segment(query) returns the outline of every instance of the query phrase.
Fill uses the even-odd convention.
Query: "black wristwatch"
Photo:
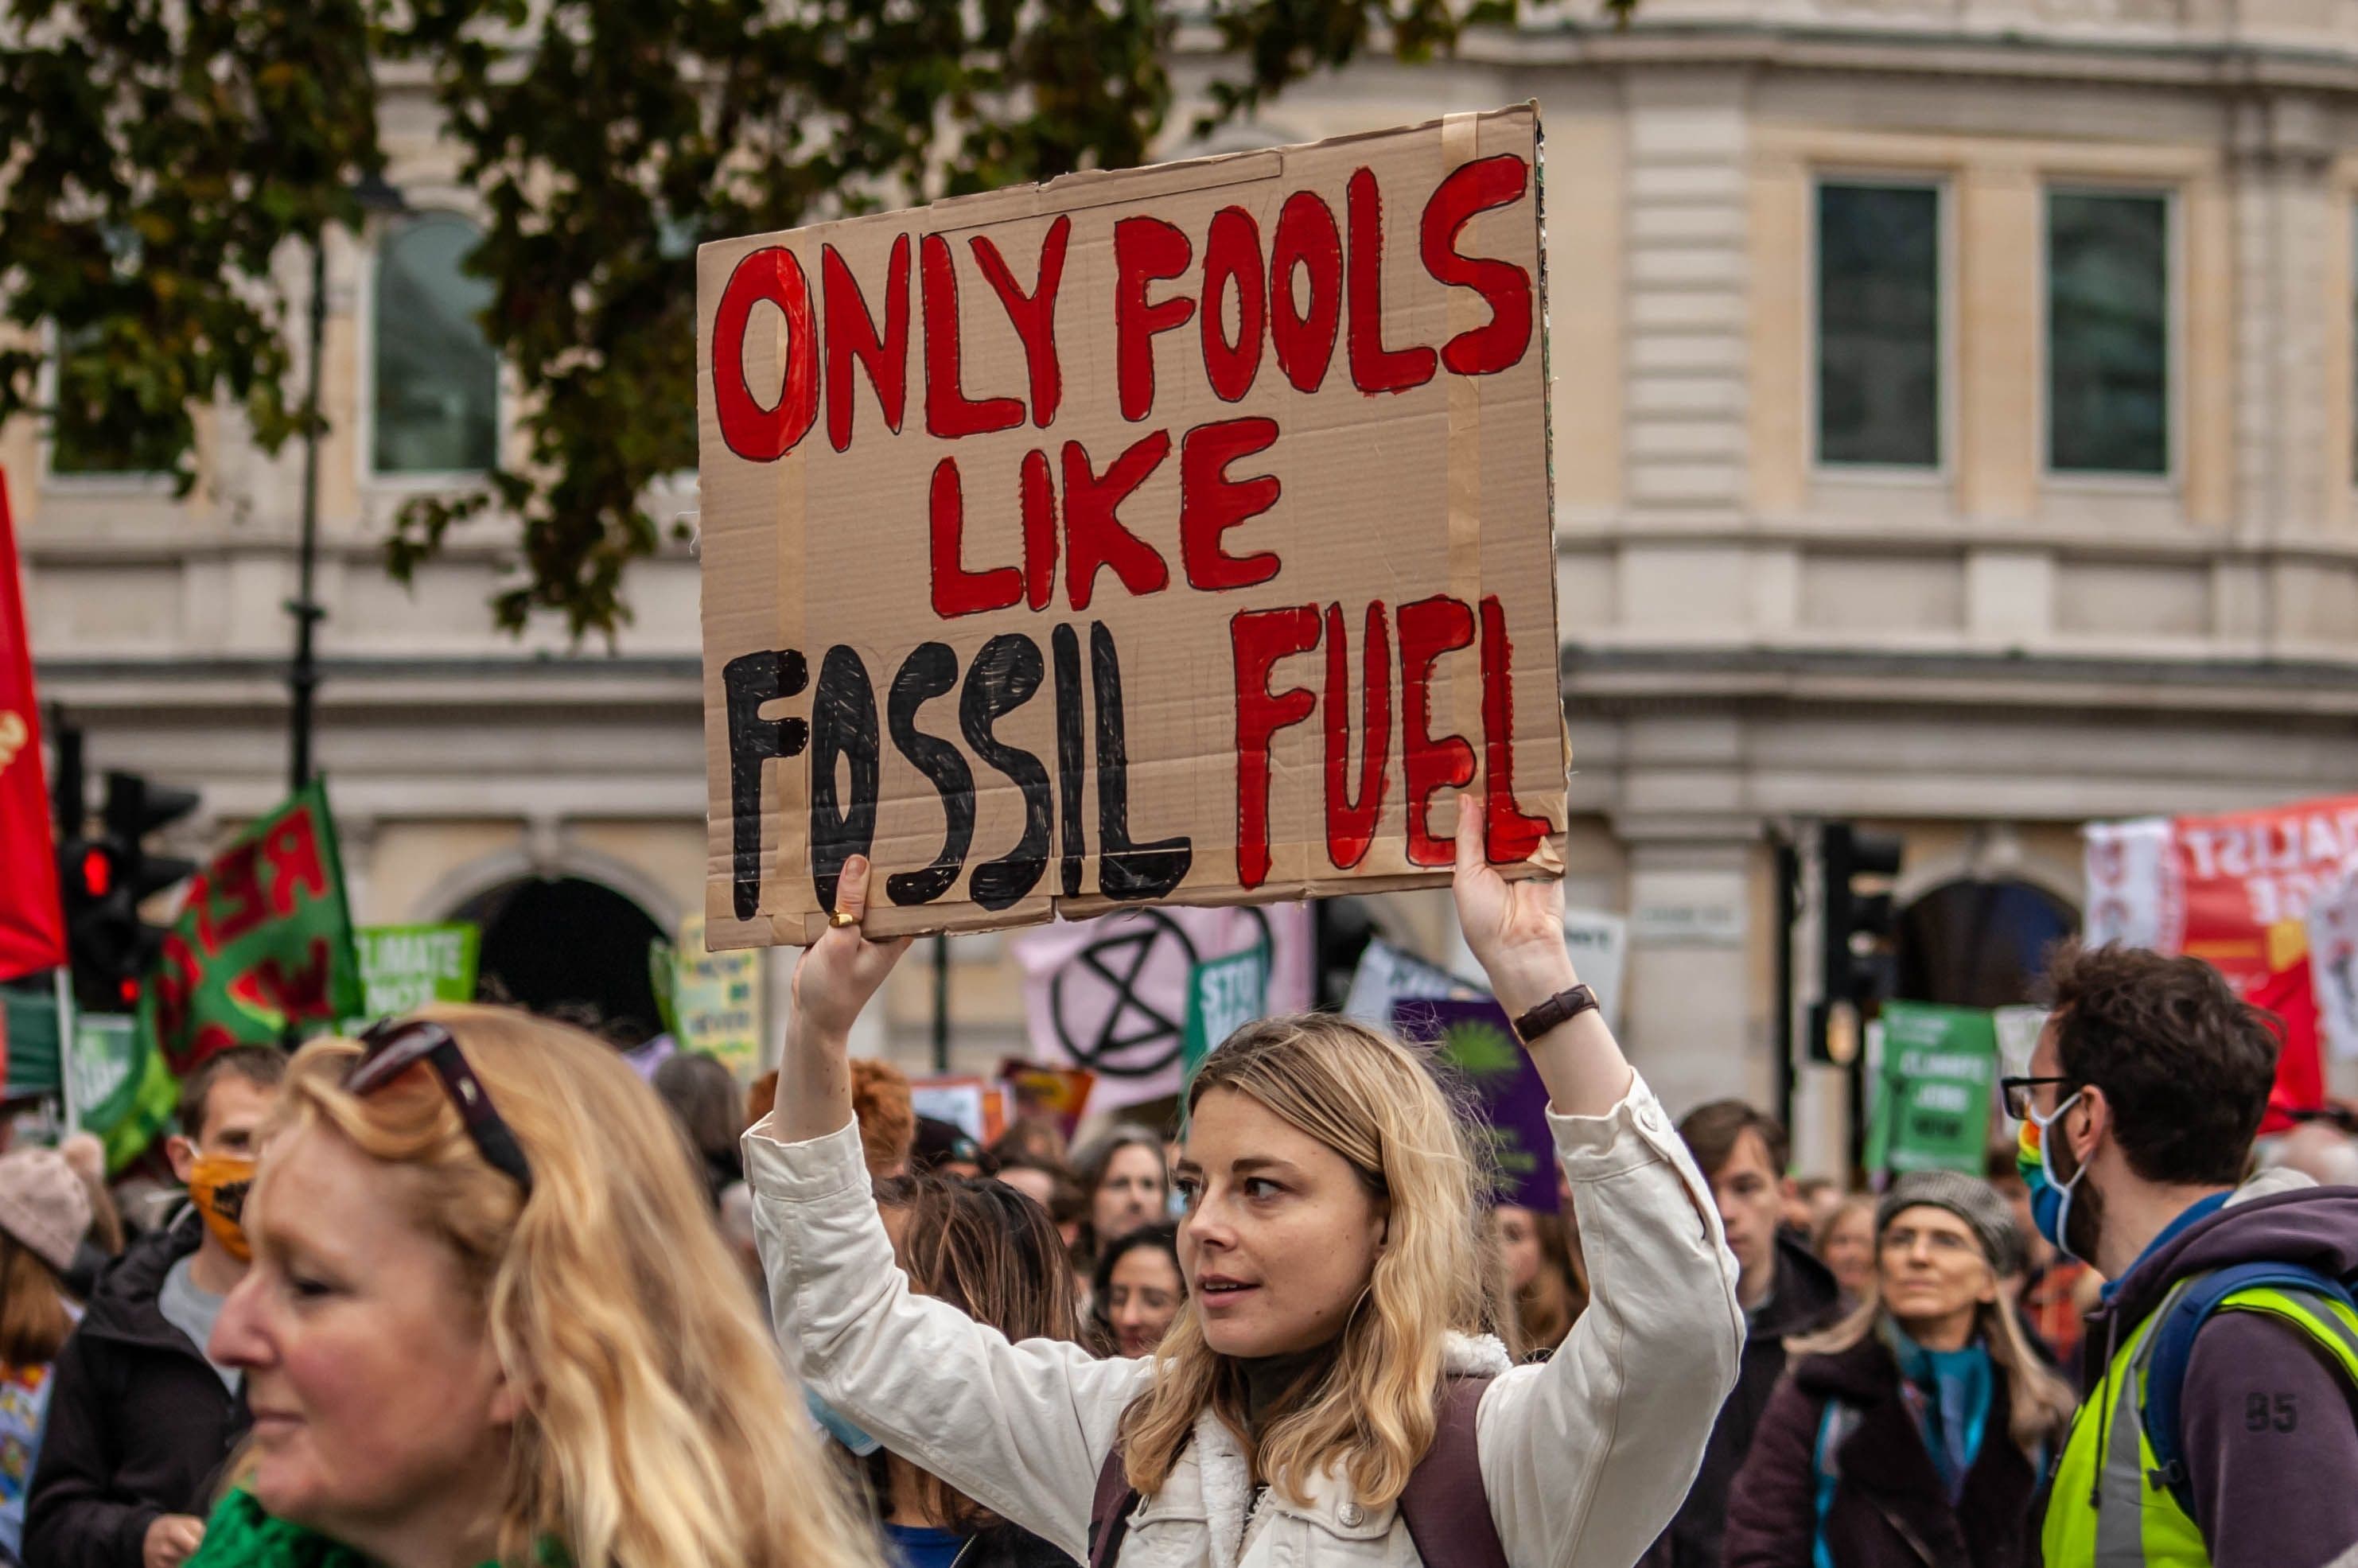
[[[1527,1045],[1584,1012],[1599,1007],[1599,1001],[1592,989],[1585,984],[1579,984],[1553,995],[1513,1020],[1512,1027],[1519,1039]]]

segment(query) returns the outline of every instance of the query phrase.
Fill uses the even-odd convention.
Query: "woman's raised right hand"
[[[878,943],[867,939],[858,923],[866,914],[871,868],[869,858],[854,855],[845,862],[838,885],[837,909],[855,924],[831,926],[806,952],[794,973],[793,994],[800,1041],[839,1044],[848,1039],[850,1028],[910,945],[909,937]]]

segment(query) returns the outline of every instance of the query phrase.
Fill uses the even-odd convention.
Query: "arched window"
[[[1897,993],[1900,998],[1966,1007],[1991,1008],[2029,1001],[2050,946],[2077,932],[2080,920],[2070,905],[2045,890],[2022,881],[1957,881],[1936,887],[1906,907],[1895,931],[1898,965]]]
[[[498,360],[477,321],[492,297],[489,282],[462,270],[480,236],[473,224],[451,214],[429,214],[404,222],[389,232],[379,252],[374,302],[372,468],[383,475],[485,471],[496,462]]]

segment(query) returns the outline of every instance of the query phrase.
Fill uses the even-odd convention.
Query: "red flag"
[[[14,539],[6,497],[5,471],[0,471],[0,866],[7,869],[0,880],[0,980],[61,966],[68,962],[48,798],[41,755],[38,715]]]

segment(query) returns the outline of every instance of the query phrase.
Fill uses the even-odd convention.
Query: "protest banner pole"
[[[933,942],[933,1004],[932,1038],[934,1070],[937,1074],[946,1074],[949,1069],[948,1018],[950,999],[948,939],[946,934],[936,934]]]
[[[53,982],[56,998],[60,1106],[65,1133],[70,1135],[80,1130],[79,1110],[75,1100],[72,1059],[75,1021],[70,966],[53,969]]]

